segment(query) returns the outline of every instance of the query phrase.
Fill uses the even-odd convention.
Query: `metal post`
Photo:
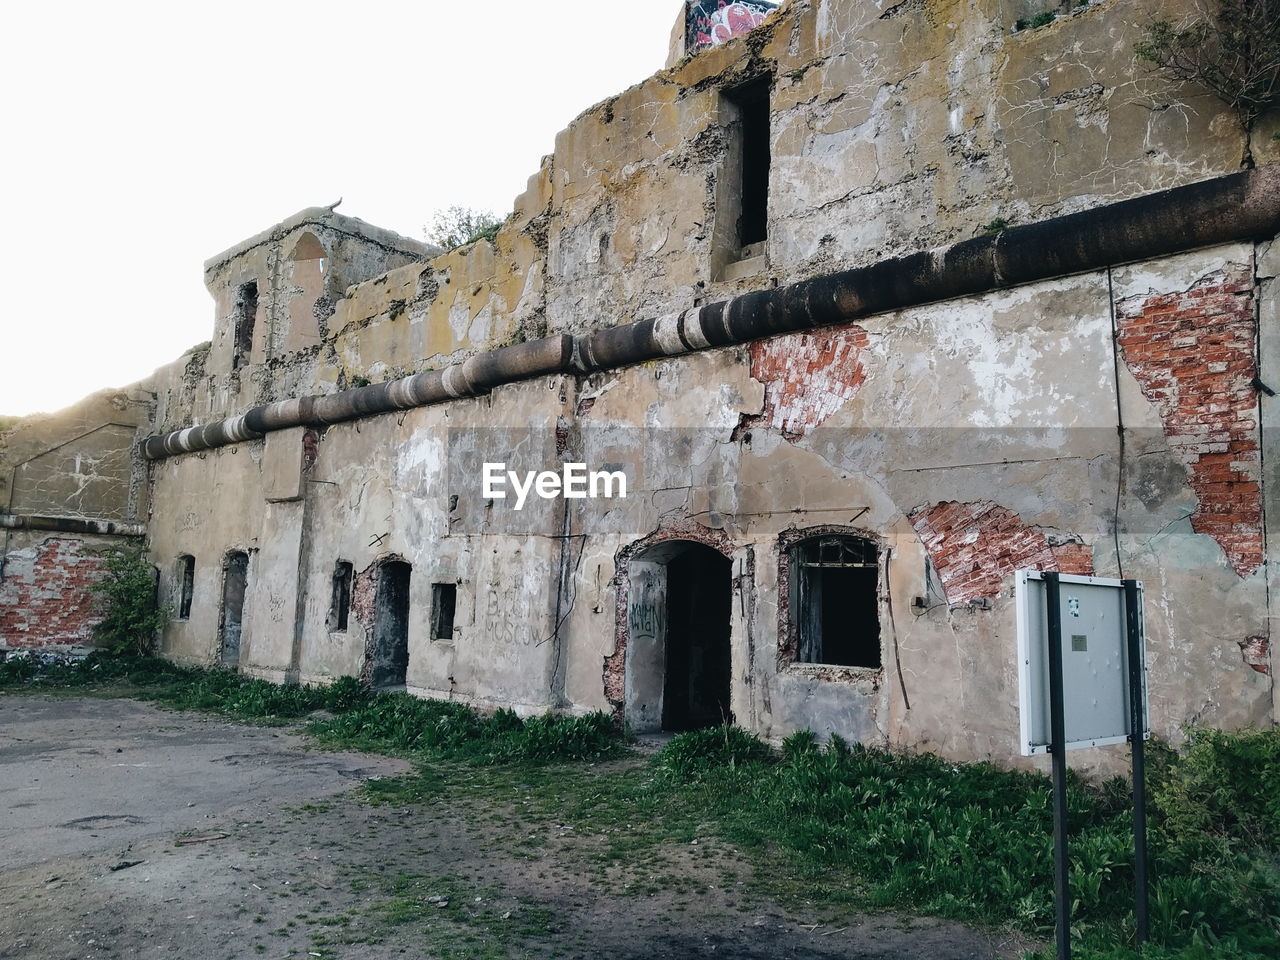
[[[1047,616],[1051,728],[1052,782],[1054,817],[1054,848],[1057,960],[1070,960],[1070,899],[1068,865],[1065,724],[1061,617],[1059,573],[1046,571],[1043,575]]]
[[[1135,910],[1136,938],[1139,949],[1149,938],[1146,828],[1145,766],[1144,734],[1146,729],[1143,690],[1143,654],[1137,581],[1126,579],[1123,583],[1126,610],[1130,732],[1134,813],[1135,879]]]

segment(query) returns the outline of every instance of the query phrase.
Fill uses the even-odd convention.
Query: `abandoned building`
[[[1279,415],[1280,116],[1264,115],[1251,133],[1253,166],[1241,169],[1247,138],[1227,105],[1134,59],[1144,21],[1193,8],[1182,0],[1096,0],[1031,27],[1040,0],[793,0],[774,4],[684,5],[665,70],[581,114],[559,137],[495,238],[443,253],[324,208],[307,209],[207,261],[204,278],[215,303],[213,338],[141,383],[17,425],[0,444],[4,547],[0,644],[14,648],[83,644],[94,615],[82,589],[97,573],[96,545],[144,537],[170,617],[158,648],[177,662],[231,665],[252,676],[309,684],[359,674],[375,686],[521,712],[611,710],[638,730],[682,729],[728,719],[772,739],[805,727],[855,740],[1012,764],[1018,752],[1014,571],[1027,568],[1143,580],[1152,730],[1176,741],[1186,723],[1232,728],[1275,724],[1269,522],[1280,515],[1272,419]]]

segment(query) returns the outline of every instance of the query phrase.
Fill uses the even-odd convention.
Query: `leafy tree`
[[[1249,142],[1256,119],[1280,102],[1280,0],[1198,0],[1198,14],[1178,24],[1167,18],[1155,21],[1134,48],[1138,58],[1159,68],[1178,80],[1199,84],[1214,93],[1235,112],[1247,137],[1242,165],[1252,168],[1254,164]]]
[[[156,589],[156,570],[148,561],[140,545],[111,546],[101,552],[105,569],[104,577],[89,588],[103,603],[105,617],[94,629],[94,636],[99,644],[116,653],[145,653],[151,648],[155,637],[167,619],[167,611],[158,605]]]
[[[467,245],[481,239],[493,241],[503,222],[495,213],[455,205],[435,213],[430,225],[424,228],[427,242],[438,246],[446,251]]]

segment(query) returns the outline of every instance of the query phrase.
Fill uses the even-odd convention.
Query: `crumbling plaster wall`
[[[1179,450],[1133,373],[1113,354],[1108,277],[1103,273],[1052,281],[996,295],[876,317],[839,330],[859,344],[865,379],[857,394],[800,437],[758,419],[772,403],[747,350],[730,350],[621,370],[583,419],[616,441],[623,424],[634,439],[637,489],[624,509],[631,540],[690,521],[729,535],[736,564],[753,555],[754,581],[735,598],[734,710],[740,722],[777,738],[800,726],[933,749],[962,758],[1012,754],[1017,726],[1012,571],[1018,565],[1115,577],[1118,571],[1146,582],[1153,721],[1160,735],[1177,740],[1186,721],[1233,727],[1267,722],[1273,708],[1271,678],[1250,659],[1269,627],[1263,570],[1237,571],[1229,543],[1191,526],[1198,500]],[[779,537],[788,530],[831,525],[874,537],[891,557],[881,588],[885,667],[878,673],[778,663]],[[585,546],[571,631],[570,702],[600,704],[614,650],[605,622],[618,605],[598,584],[618,577],[613,561],[628,543],[609,526]],[[1235,245],[1114,271],[1115,302],[1194,289],[1201,277],[1253,262],[1250,245]],[[959,523],[951,538],[923,538],[912,517],[945,504],[983,507],[995,501],[1005,519],[998,525]],[[984,552],[981,582],[937,582],[948,558],[975,546]],[[1046,545],[991,576],[987,561],[1025,537]],[[791,357],[820,359],[832,353],[809,334],[790,334]],[[686,416],[709,424],[696,435],[644,426]],[[826,398],[794,384],[791,399],[826,410]],[[1117,442],[1117,387],[1127,437],[1123,465]],[[723,420],[740,418],[751,427],[732,444]],[[717,391],[723,398],[718,417],[698,400]],[[1110,534],[1121,470],[1119,538]],[[604,685],[595,672],[599,657],[606,660]],[[583,530],[603,520],[598,509]]]
[[[148,395],[135,386],[123,389],[99,392],[55,414],[37,414],[20,421],[0,437],[0,513],[131,521],[146,516],[145,468],[135,449],[139,428],[149,429]]]
[[[1256,638],[1268,635],[1266,588],[1262,569],[1237,571],[1224,544],[1191,526],[1198,495],[1158,408],[1112,345],[1111,305],[1195,289],[1199,280],[1253,262],[1251,245],[1221,248],[868,319],[816,336],[790,333],[791,356],[848,365],[848,354],[829,348],[835,336],[856,346],[862,379],[856,391],[835,405],[759,361],[761,350],[743,346],[650,363],[577,381],[559,377],[500,388],[488,397],[329,427],[320,438],[302,495],[305,502],[265,504],[259,478],[265,460],[248,444],[162,462],[195,503],[219,505],[237,518],[190,528],[218,532],[199,568],[191,625],[215,635],[217,588],[202,587],[199,569],[214,577],[227,549],[254,547],[256,534],[278,545],[270,562],[264,549],[250,567],[262,597],[245,617],[246,669],[263,676],[287,676],[295,641],[303,680],[362,672],[370,605],[357,602],[345,634],[328,630],[331,577],[336,560],[348,560],[357,570],[357,591],[382,558],[412,564],[409,689],[486,705],[615,710],[617,687],[609,688],[624,630],[619,630],[619,589],[626,560],[638,545],[657,537],[716,542],[734,562],[732,705],[738,722],[775,738],[800,728],[934,750],[958,758],[1007,758],[1014,753],[1017,724],[1012,569],[1020,565],[1127,576],[1145,581],[1153,724],[1167,738],[1191,721],[1230,727],[1267,722],[1273,711],[1271,675],[1258,669]],[[804,529],[845,530],[872,538],[887,557],[879,588],[884,666],[878,671],[789,663],[781,657],[782,539]],[[513,469],[551,469],[566,458],[626,469],[631,484],[626,500],[533,502],[517,515],[510,502],[485,501],[477,464],[484,459],[506,460]],[[457,583],[458,610],[452,642],[429,637],[432,582]],[[802,431],[785,431],[762,416],[771,404],[818,406]],[[981,577],[952,576],[976,550]],[[1117,384],[1127,447],[1122,465],[1117,439]],[[1119,537],[1110,527],[1121,469]],[[291,525],[271,519],[273,509],[294,508]],[[299,633],[287,611],[304,610]]]
[[[1259,327],[1258,340],[1260,379],[1272,392],[1262,391],[1259,397],[1262,456],[1263,499],[1266,566],[1263,570],[1280,569],[1280,459],[1277,455],[1280,420],[1280,389],[1275,386],[1280,377],[1280,244],[1274,240],[1257,246],[1255,268],[1259,289],[1258,305]],[[1247,647],[1254,653],[1254,669],[1265,668],[1270,675],[1273,692],[1273,722],[1280,723],[1280,699],[1275,696],[1275,640],[1271,628],[1276,616],[1272,609],[1268,624]]]
[[[274,637],[269,630],[270,616],[259,616],[263,611],[282,610],[280,597],[288,583],[296,580],[296,555],[269,569],[258,554],[269,536],[260,466],[265,444],[259,441],[211,451],[206,454],[169,460],[152,465],[153,504],[149,535],[150,556],[160,570],[159,597],[171,614],[161,639],[161,652],[182,663],[208,664],[217,660],[224,560],[233,549],[250,554],[249,581],[242,627],[241,651],[243,663],[273,662],[262,655],[265,647],[280,645],[284,630],[276,621]],[[194,577],[190,618],[179,620],[181,588],[180,557],[194,556]]]
[[[273,584],[245,622],[246,670],[314,679],[361,671],[369,617],[358,601],[345,635],[327,628],[333,563],[351,561],[366,595],[378,562],[392,556],[412,563],[409,689],[520,709],[616,707],[620,589],[629,548],[652,536],[720,538],[734,566],[732,706],[739,722],[774,738],[802,726],[967,758],[1008,758],[1016,748],[1016,682],[1010,569],[1025,561],[1146,581],[1153,723],[1174,740],[1185,721],[1240,727],[1274,716],[1265,568],[1232,561],[1239,543],[1261,543],[1261,511],[1232,516],[1228,539],[1192,522],[1203,507],[1185,442],[1176,439],[1135,350],[1113,350],[1113,332],[1153,298],[1180,298],[1220,273],[1260,275],[1264,382],[1276,381],[1274,253],[1241,244],[864,319],[857,324],[592,375],[503,386],[488,397],[328,427],[299,502],[266,505],[253,443],[165,461],[156,466],[157,518],[169,528],[178,500],[235,517],[223,530],[211,516],[191,526],[212,571],[226,551],[269,537],[278,555],[250,566]],[[701,54],[584,113],[562,134],[499,237],[359,283],[337,302],[324,344],[264,363],[259,399],[320,392],[435,366],[493,344],[659,315],[767,282],[792,280],[977,234],[990,219],[1034,220],[1236,169],[1242,144],[1222,106],[1134,67],[1131,24],[1166,4],[1097,2],[1041,30],[1009,32],[1024,3],[792,3],[753,36]],[[880,585],[885,668],[872,673],[780,662],[780,536],[822,526],[873,537],[888,558]],[[776,69],[767,272],[730,283],[715,280],[712,207],[725,149],[718,90],[769,65]],[[568,458],[626,468],[634,486],[628,500],[531,506],[519,519],[479,495],[478,458],[486,449],[539,470]],[[248,406],[213,376],[195,392],[175,365],[163,430]],[[169,640],[178,655],[209,659],[218,590],[198,587],[191,623],[174,625]],[[427,637],[431,582],[458,583],[455,640]],[[186,552],[179,531],[165,529],[157,556]],[[1261,438],[1243,473],[1273,470]],[[523,443],[500,443],[501,430],[524,431]],[[1120,531],[1111,535],[1118,490]]]
[[[793,0],[750,35],[698,54],[587,110],[561,133],[493,243],[484,241],[428,259],[431,251],[391,234],[372,243],[352,237],[369,226],[340,230],[290,221],[209,261],[219,326],[202,372],[172,370],[161,376],[161,428],[238,413],[254,403],[345,388],[434,368],[495,345],[657,316],[770,283],[784,283],[974,236],[992,221],[1028,222],[1234,171],[1243,152],[1243,139],[1226,107],[1202,91],[1178,85],[1136,63],[1131,48],[1147,20],[1191,7],[1191,0],[1102,0],[1071,11],[1046,27],[1014,30],[1029,6],[1020,0],[915,0],[894,4],[860,0]],[[728,160],[732,118],[721,91],[767,71],[772,74],[769,236],[764,260],[737,281],[720,280],[716,204],[732,186]],[[304,306],[289,275],[291,246],[310,230],[333,254],[324,289],[334,313],[305,335],[296,330]],[[253,278],[263,289],[251,365],[229,373],[236,289]],[[1258,127],[1253,149],[1260,164],[1280,157],[1280,144],[1269,137],[1280,119],[1268,117]]]
[[[0,531],[0,649],[60,649],[91,644],[93,628],[100,618],[100,606],[87,590],[104,573],[99,551],[121,541],[119,537],[102,535],[115,524],[133,534],[147,511],[146,468],[136,448],[140,427],[148,428],[148,394],[136,387],[99,392],[57,413],[28,416],[0,434],[0,514],[5,525]],[[76,531],[80,521],[99,527],[100,533]]]
[[[334,315],[352,285],[377,277],[382,286],[386,272],[436,253],[436,249],[320,207],[302,212],[210,259],[205,266],[205,284],[214,300],[215,320],[212,340],[155,373],[151,384],[157,395],[156,424],[187,424],[194,418],[205,422],[275,399],[349,386],[347,374],[336,360],[336,336],[347,323]],[[250,282],[258,286],[251,341],[240,365],[236,364],[238,322],[243,312],[243,290]],[[379,370],[361,370],[365,381]]]
[[[544,639],[552,634],[548,571],[554,567],[554,528],[544,523],[509,536],[498,530],[487,536],[486,508],[473,483],[460,487],[465,470],[450,471],[449,457],[457,427],[554,440],[554,422],[560,406],[557,393],[540,384],[514,388],[508,401],[495,408],[491,397],[462,402],[448,409],[426,408],[407,411],[401,416],[330,427],[322,438],[308,493],[313,499],[308,516],[310,567],[306,582],[316,587],[307,599],[302,653],[304,676],[360,675],[372,624],[372,603],[356,603],[345,635],[328,629],[331,573],[338,559],[353,563],[358,586],[386,558],[402,559],[411,565],[408,690],[419,694],[489,705],[510,705],[529,713],[558,705],[550,692],[554,648]],[[431,638],[432,584],[455,584],[457,599],[452,640]],[[535,455],[555,454],[544,446]]]

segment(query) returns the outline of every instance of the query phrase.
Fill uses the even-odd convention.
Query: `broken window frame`
[[[177,620],[189,620],[193,601],[195,561],[194,556],[188,554],[179,556],[177,566],[177,577],[179,600]]]
[[[788,614],[784,636],[784,660],[809,667],[828,667],[859,671],[878,671],[883,669],[883,657],[880,596],[882,549],[874,539],[856,533],[824,532],[804,536],[785,546],[788,583]],[[825,622],[830,613],[823,599],[825,578],[820,573],[825,570],[864,570],[872,572],[870,581],[857,589],[871,591],[851,602],[846,594],[842,594],[843,602],[855,604],[860,601],[865,609],[874,611],[874,638],[867,637],[871,624],[861,633],[862,641],[842,637],[839,644],[824,644],[830,624]]]

